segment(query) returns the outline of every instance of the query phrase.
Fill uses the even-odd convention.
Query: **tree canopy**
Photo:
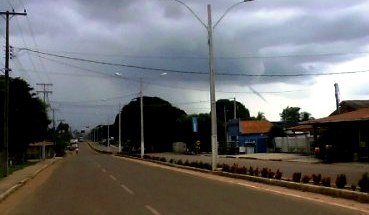
[[[171,149],[171,145],[175,139],[176,127],[176,121],[182,116],[187,115],[184,111],[172,106],[169,102],[157,97],[145,97],[143,99],[144,107],[143,105],[144,117],[144,130],[145,150],[152,151],[166,151]],[[130,103],[123,107],[121,116],[122,124],[122,137],[123,141],[131,143],[131,147],[139,148],[141,136],[140,135],[141,128],[140,119],[140,98],[136,98],[130,102]],[[117,131],[119,120],[117,115],[114,124],[115,129],[113,130]]]
[[[32,88],[24,80],[17,78],[14,79],[10,78],[9,87],[9,156],[14,158],[17,161],[21,162],[25,160],[26,151],[29,143],[43,141],[47,134],[48,125],[50,121],[47,116],[46,107],[44,103],[32,93]],[[4,76],[0,76],[0,104],[0,119],[1,123],[0,126],[1,142],[3,142],[4,100]]]
[[[284,109],[283,110],[281,114],[280,112],[281,119],[282,121],[290,123],[296,123],[302,121],[306,121],[312,119],[311,114],[307,112],[302,112],[300,113],[301,108],[299,107],[290,107],[288,106]]]

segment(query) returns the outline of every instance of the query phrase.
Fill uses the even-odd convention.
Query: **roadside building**
[[[344,101],[340,103],[340,109],[333,112],[330,116],[318,119],[302,122],[301,125],[309,125],[313,126],[314,144],[316,148],[317,155],[329,161],[361,161],[368,162],[369,152],[369,101],[365,100],[353,100],[349,101]]]
[[[243,121],[237,120],[230,120],[228,126],[228,135],[231,141],[231,142],[235,142],[236,147],[238,147],[240,153],[266,153],[268,148],[268,136],[270,132],[273,125],[272,123],[266,120],[247,120]]]

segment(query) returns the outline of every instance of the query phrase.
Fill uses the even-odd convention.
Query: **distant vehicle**
[[[79,148],[77,147],[79,147],[77,143],[75,143],[71,144],[68,148],[70,151],[74,151],[75,150]]]
[[[78,139],[71,139],[70,142],[72,144],[79,142],[78,141]]]
[[[84,138],[82,136],[78,138],[79,143],[80,142],[83,142],[84,140]]]

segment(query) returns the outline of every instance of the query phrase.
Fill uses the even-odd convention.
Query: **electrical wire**
[[[91,63],[105,65],[115,66],[120,67],[124,67],[143,70],[147,70],[164,72],[171,73],[187,74],[202,75],[208,75],[208,72],[200,72],[180,70],[176,70],[160,68],[148,67],[118,63],[114,63],[102,61],[74,57],[43,52],[27,48],[21,48],[19,49],[39,54],[51,56],[61,58],[78,61]],[[306,73],[284,74],[258,74],[236,73],[230,73],[218,72],[217,75],[222,76],[245,77],[298,77],[315,76],[319,76],[342,75],[349,74],[364,73],[369,72],[369,70],[362,70],[358,71],[338,72],[316,73]]]

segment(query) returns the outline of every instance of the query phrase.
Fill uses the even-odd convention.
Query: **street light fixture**
[[[212,24],[211,7],[210,3],[207,5],[208,19],[208,24],[206,25],[192,9],[188,5],[183,2],[179,0],[172,0],[179,3],[188,9],[191,13],[206,29],[208,33],[209,57],[209,66],[210,82],[210,86],[211,120],[211,135],[212,157],[212,171],[216,170],[217,166],[218,147],[217,138],[217,122],[216,111],[215,88],[215,75],[214,62],[213,39],[213,31],[220,22],[227,14],[231,10],[240,4],[254,0],[245,0],[236,3],[227,8],[221,17],[216,21],[214,25]]]

